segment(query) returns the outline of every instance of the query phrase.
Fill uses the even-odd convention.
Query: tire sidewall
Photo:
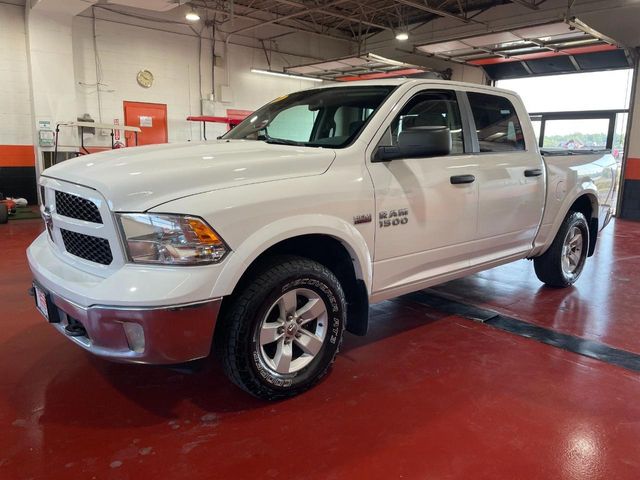
[[[245,337],[247,342],[247,351],[250,355],[249,366],[258,379],[271,389],[286,391],[292,389],[299,389],[314,383],[318,377],[328,368],[336,354],[340,344],[345,323],[346,307],[344,303],[344,296],[332,285],[333,281],[321,274],[306,272],[298,276],[289,275],[274,282],[271,288],[263,295],[258,296],[253,303],[248,321],[248,333]],[[269,370],[263,363],[260,357],[259,331],[262,321],[278,298],[288,291],[301,288],[312,290],[320,296],[327,309],[327,331],[324,344],[320,353],[309,364],[299,371],[288,374],[278,374]]]
[[[586,263],[590,241],[589,234],[589,228],[585,216],[579,212],[573,212],[568,218],[562,233],[561,241],[559,245],[560,251],[559,258],[562,263],[562,252],[567,236],[573,227],[578,227],[582,233],[583,241],[583,246],[579,266],[574,273],[569,276],[564,271],[561,263],[559,267],[567,284],[570,285],[576,282],[582,273],[583,270]]]

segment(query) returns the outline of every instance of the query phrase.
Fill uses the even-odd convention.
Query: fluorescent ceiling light
[[[285,73],[272,71],[270,70],[265,70],[252,68],[250,72],[255,73],[269,75],[283,77],[292,78],[300,80],[305,80],[315,82],[322,82],[323,80],[318,78],[308,77],[297,75],[293,75]]]
[[[192,22],[196,22],[200,20],[200,17],[196,10],[192,8],[190,8],[186,14],[185,17],[186,20]]]
[[[396,34],[395,38],[400,41],[405,41],[409,39],[409,34],[406,32],[400,32]]]

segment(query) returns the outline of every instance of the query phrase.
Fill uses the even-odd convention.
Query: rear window
[[[488,94],[467,92],[475,123],[479,142],[480,152],[500,152],[525,150],[525,144],[521,125],[512,102],[504,97]]]

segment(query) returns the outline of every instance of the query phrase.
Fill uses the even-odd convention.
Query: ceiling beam
[[[240,4],[235,4],[236,10],[239,6],[247,11],[242,14],[236,13],[232,13],[226,10],[222,10],[209,6],[207,2],[202,2],[192,1],[191,4],[200,8],[204,8],[215,14],[219,14],[226,15],[231,18],[237,18],[245,20],[249,20],[259,22],[265,22],[265,19],[253,16],[249,16],[249,14],[271,14],[271,12],[256,9]],[[317,32],[310,23],[305,22],[303,23],[309,26],[292,25],[280,22],[285,17],[280,17],[272,20],[274,20],[271,24],[292,30],[288,33],[299,32],[306,33],[326,38],[354,43],[355,39],[328,32]],[[221,30],[219,31],[225,34],[231,33]]]
[[[262,27],[268,25],[273,24],[289,19],[294,18],[314,12],[319,12],[325,8],[345,3],[351,0],[335,0],[320,7],[307,8],[305,5],[305,10],[300,11],[274,19],[266,21],[263,21],[258,24],[241,28],[233,31],[229,32],[229,34],[235,34],[240,33]]]
[[[442,10],[440,10],[418,2],[410,0],[396,0],[396,2],[426,12],[439,16],[453,19],[467,23],[479,23],[470,19]]]
[[[537,10],[540,8],[534,3],[530,2],[526,0],[509,0],[513,3],[515,3],[526,7],[533,10]]]
[[[355,16],[349,16],[336,12],[319,7],[319,9],[313,9],[321,14],[330,16],[344,20],[354,23],[358,23],[383,30],[393,30],[391,27],[361,19]],[[307,5],[295,1],[289,0],[274,0],[278,3],[294,7],[304,8],[308,8]]]

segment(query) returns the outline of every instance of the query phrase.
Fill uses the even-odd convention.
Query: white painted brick
[[[186,116],[200,114],[200,99],[211,92],[211,74],[210,43],[205,40],[202,44],[202,92],[199,91],[198,72],[198,38],[97,20],[97,41],[102,67],[104,87],[101,92],[103,121],[112,122],[114,118],[123,119],[123,100],[168,104],[169,141],[199,140],[200,124],[185,121]],[[0,4],[0,126],[0,144],[17,144],[32,143],[31,100],[27,59],[24,7]],[[249,73],[251,67],[265,68],[264,56],[259,51],[230,44],[227,61],[215,70],[217,85],[227,83],[226,67],[230,68],[230,83],[234,93],[234,103],[225,104],[220,114],[224,115],[224,108],[254,109],[276,97],[294,90],[310,87],[311,83],[298,80],[266,77]],[[68,89],[58,93],[53,86],[52,93],[38,99],[39,106],[55,111],[67,102],[74,102],[77,115],[88,113],[98,121],[97,95],[95,86],[82,86],[77,83],[95,84],[96,80],[94,57],[92,19],[75,16],[72,21],[73,71],[68,72],[74,79],[73,95]],[[53,35],[62,36],[61,43],[67,45],[68,32],[63,23],[49,22],[41,18],[33,32],[34,44],[43,46],[33,51],[34,71],[39,82],[46,80],[48,74],[59,79],[61,73],[55,63],[71,53],[67,51],[44,51],[50,43],[37,41]],[[155,83],[151,89],[141,88],[136,82],[136,73],[142,69],[149,69],[155,74]],[[272,68],[279,69],[283,66],[280,56],[274,55]],[[102,143],[108,142],[109,138],[96,136],[95,141]],[[308,62],[309,58],[299,58],[298,63]],[[345,51],[336,51],[335,56],[345,55]],[[223,42],[219,42],[219,54],[222,54]],[[316,47],[309,47],[309,52],[315,54]],[[295,57],[288,57],[289,62],[296,63]],[[218,125],[207,128],[212,132]],[[50,81],[55,86],[56,78]]]
[[[24,19],[24,7],[4,4],[0,4],[0,144],[29,144],[33,143],[32,136],[31,105],[30,100]]]

